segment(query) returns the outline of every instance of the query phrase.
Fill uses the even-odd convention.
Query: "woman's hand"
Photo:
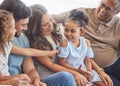
[[[75,80],[77,84],[77,86],[86,86],[88,83],[89,85],[89,83],[86,78],[86,77],[76,72],[75,71],[74,76]]]
[[[111,79],[104,71],[100,71],[99,74],[100,77],[104,83],[108,86],[113,86],[113,83]]]
[[[37,78],[35,79],[33,84],[35,85],[33,86],[48,86],[46,84],[42,82],[38,79]]]
[[[49,55],[50,57],[55,56],[57,55],[58,51],[59,50],[54,50],[50,51]]]

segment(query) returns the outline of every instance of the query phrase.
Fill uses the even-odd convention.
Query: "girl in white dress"
[[[15,22],[12,14],[6,11],[2,10],[0,10],[0,70],[3,76],[9,76],[8,67],[8,57],[10,53],[12,47],[12,43],[11,42],[13,39],[16,31],[15,28]]]

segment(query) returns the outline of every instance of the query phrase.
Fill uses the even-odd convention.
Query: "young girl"
[[[3,76],[9,76],[8,67],[7,62],[8,64],[8,56],[12,47],[12,45],[10,41],[13,40],[16,30],[15,29],[15,22],[12,14],[6,11],[2,10],[0,10],[0,77],[3,78]],[[24,86],[22,85],[30,86],[28,82],[24,80],[22,80],[15,78],[17,79],[2,80],[0,78],[0,84],[2,85],[6,85],[19,86],[17,85]]]
[[[70,12],[70,15],[68,19],[65,23],[65,30],[64,34],[66,38],[66,39],[62,41],[59,48],[58,47],[59,51],[59,55],[58,53],[59,60],[58,60],[60,65],[61,65],[67,68],[78,72],[84,75],[91,84],[92,81],[92,84],[96,85],[105,86],[109,86],[113,85],[109,82],[110,78],[104,73],[102,68],[101,68],[92,60],[93,56],[93,52],[90,46],[90,42],[88,40],[81,36],[79,35],[83,35],[85,33],[85,29],[84,29],[88,22],[88,18],[83,12],[76,10],[74,10]]]
[[[13,39],[16,31],[15,26],[15,22],[12,14],[4,10],[0,10],[0,80],[4,80],[8,81],[7,80],[4,76],[8,76],[10,75],[8,71],[8,57],[10,53],[11,52],[15,54],[18,54],[28,56],[50,56],[50,57],[54,55],[56,55],[57,51],[58,50],[48,51],[41,50],[26,48],[28,49],[18,47],[14,45],[13,46],[11,42]],[[30,82],[30,78],[25,74],[19,74],[21,75],[16,75],[18,78],[25,79]],[[14,78],[14,76],[10,76],[12,77],[10,79]]]

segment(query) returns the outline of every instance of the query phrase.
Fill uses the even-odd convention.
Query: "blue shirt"
[[[67,63],[76,68],[79,68],[80,65],[82,65],[82,68],[85,69],[85,67],[84,60],[86,56],[92,58],[93,58],[93,54],[94,56],[93,51],[91,48],[87,47],[87,45],[85,39],[82,37],[80,37],[80,46],[78,47],[75,46],[72,42],[68,41],[68,43],[67,47],[59,47],[59,52],[58,57],[63,58],[67,58]]]
[[[58,57],[61,58],[66,58],[67,59],[67,63],[73,67],[75,68],[79,68],[80,66],[81,65],[82,65],[82,69],[85,70],[86,70],[86,66],[85,65],[84,60],[86,57],[86,56],[90,58],[93,58],[94,54],[92,49],[87,46],[86,42],[84,37],[80,37],[79,41],[80,39],[80,46],[78,47],[75,46],[72,42],[68,41],[68,43],[67,47],[59,47],[58,50],[59,48],[59,52]],[[92,70],[92,73],[94,77],[93,78],[91,82],[101,81],[101,80],[98,74],[95,70]]]
[[[10,54],[9,57],[8,63],[10,75],[17,75],[21,73],[22,73],[22,64],[24,60],[25,59],[29,57],[22,56],[20,55]],[[13,45],[14,44],[20,47],[29,48],[30,47],[28,39],[25,35],[25,34],[22,33],[19,37],[15,37],[13,41]]]

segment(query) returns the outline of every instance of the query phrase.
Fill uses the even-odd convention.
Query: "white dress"
[[[0,70],[3,76],[9,76],[10,75],[8,69],[8,57],[10,53],[12,47],[12,43],[10,42],[8,43],[6,43],[4,47],[6,55],[4,56],[0,50]]]

